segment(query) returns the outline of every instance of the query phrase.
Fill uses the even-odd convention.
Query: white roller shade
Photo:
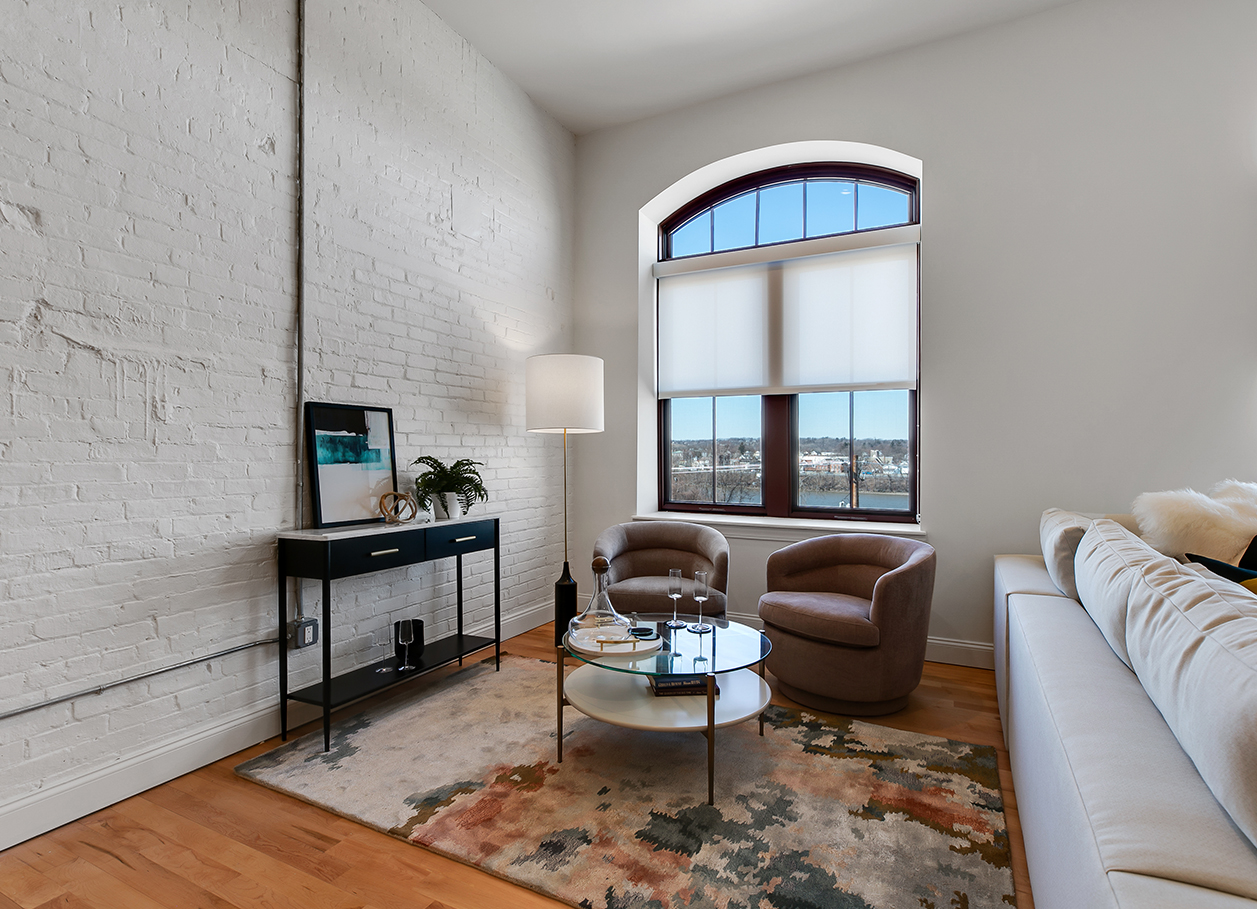
[[[768,301],[768,266],[757,265],[666,277],[659,280],[659,392],[663,396],[763,387],[769,380],[767,369]]]
[[[658,278],[659,395],[664,398],[687,395],[765,394],[849,388],[913,388],[917,379],[917,243],[857,249],[776,262],[663,275]]]
[[[915,244],[859,250],[783,262],[782,299],[782,385],[786,388],[867,385],[886,387],[914,387],[917,376],[917,251]]]

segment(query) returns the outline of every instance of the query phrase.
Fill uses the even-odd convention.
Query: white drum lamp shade
[[[532,432],[555,433],[580,433],[601,432],[604,428],[603,388],[603,360],[597,357],[569,354],[549,354],[530,357],[526,360],[526,430]]]

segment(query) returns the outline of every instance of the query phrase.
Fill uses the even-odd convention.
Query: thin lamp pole
[[[568,506],[567,502],[568,496],[567,446],[567,439],[568,431],[566,427],[563,430],[563,471],[564,493],[564,525],[565,563],[569,561],[568,542]]]

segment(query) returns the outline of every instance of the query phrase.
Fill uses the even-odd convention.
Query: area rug
[[[428,689],[397,698],[334,725],[331,751],[323,753],[321,730],[238,766],[237,774],[571,904],[592,909],[963,909],[1014,905],[1012,874],[994,748],[770,706],[762,738],[755,720],[716,731],[715,806],[707,805],[706,738],[698,733],[649,733],[610,726],[565,708],[563,764],[556,763],[554,664],[505,656],[499,673],[489,663],[467,667]]]

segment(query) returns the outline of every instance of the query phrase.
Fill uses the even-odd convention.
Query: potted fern
[[[437,520],[458,518],[469,510],[477,502],[487,501],[488,493],[476,468],[484,463],[468,459],[460,459],[448,465],[434,456],[424,455],[414,460],[410,466],[426,468],[415,479],[416,500],[419,508],[426,510],[431,506]]]

